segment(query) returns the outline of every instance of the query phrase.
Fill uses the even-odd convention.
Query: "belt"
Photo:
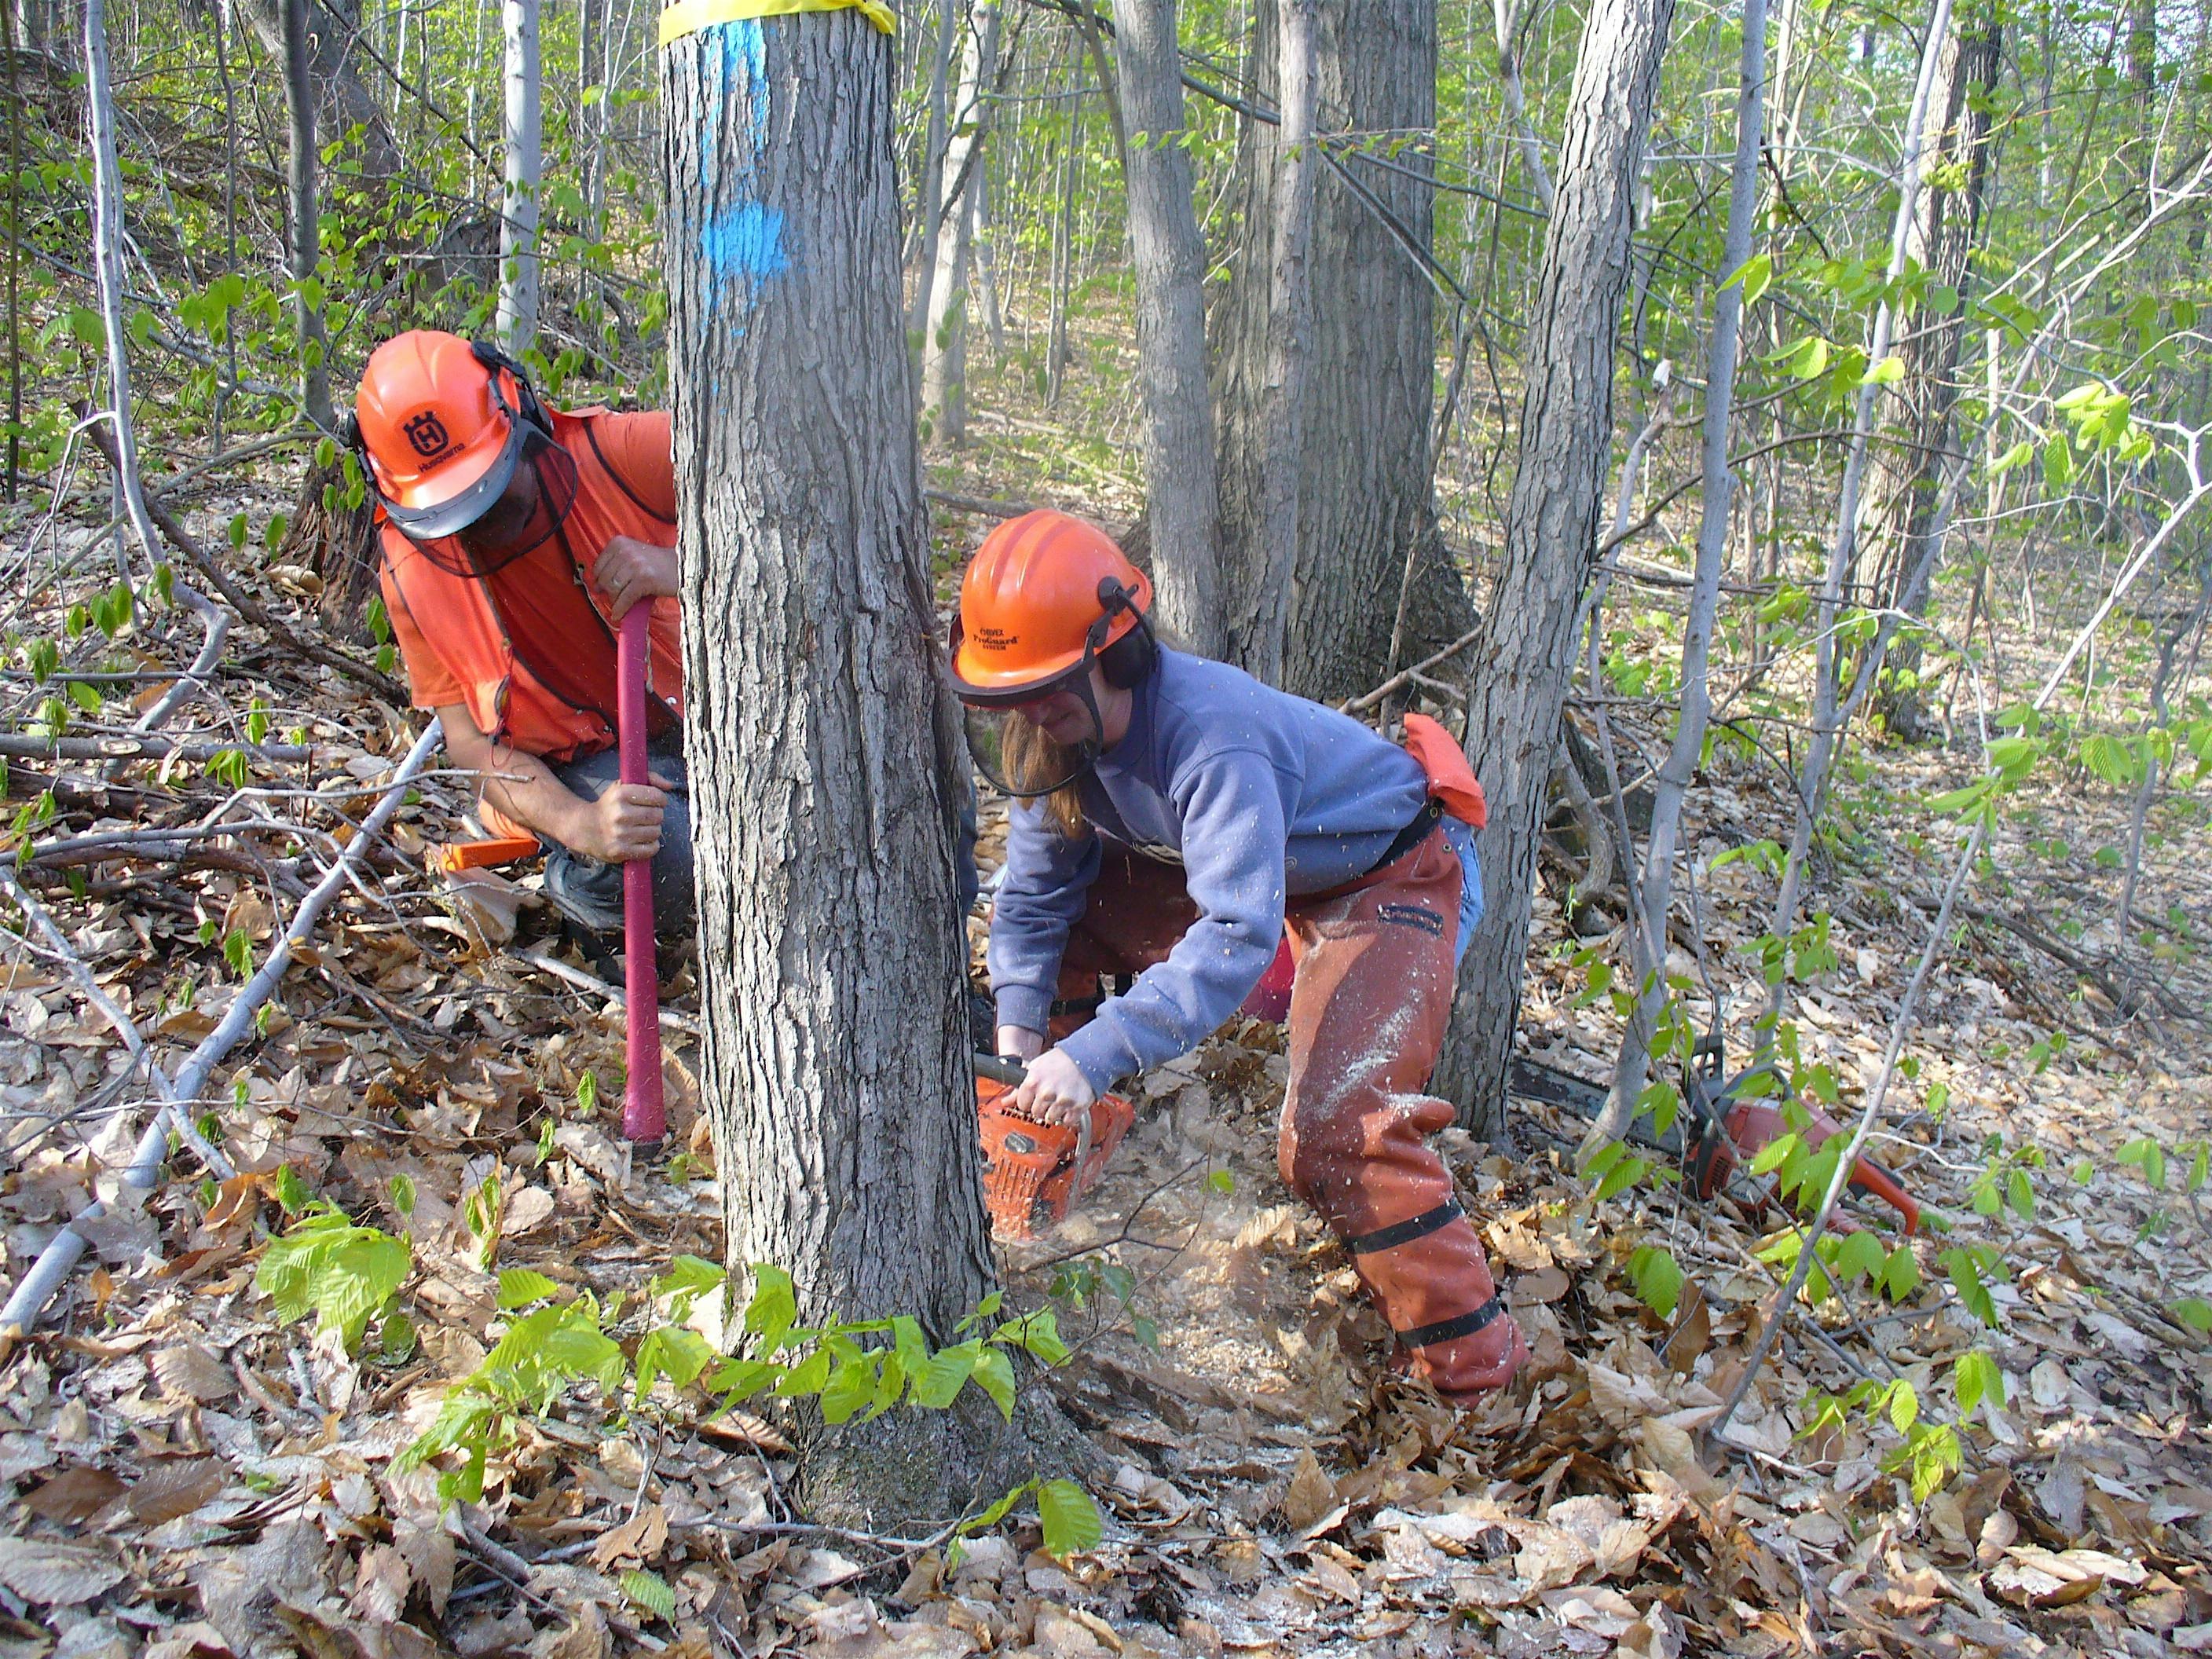
[[[1380,856],[1363,874],[1361,879],[1376,873],[1410,853],[1425,839],[1444,816],[1443,804],[1437,797],[1431,796],[1413,819],[1401,830]]]

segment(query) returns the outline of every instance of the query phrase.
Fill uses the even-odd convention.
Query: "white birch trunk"
[[[539,190],[542,164],[542,82],[539,35],[540,0],[501,0],[505,65],[505,180],[502,201],[500,289],[495,326],[501,345],[517,356],[533,343],[538,324],[539,294]]]

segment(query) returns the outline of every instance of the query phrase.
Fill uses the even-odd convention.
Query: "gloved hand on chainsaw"
[[[1023,1060],[1027,1067],[1024,1079],[1012,1097],[1015,1108],[1048,1123],[1073,1126],[1082,1122],[1098,1096],[1077,1065],[1057,1048],[1047,1048],[1044,1035],[1014,1026],[1000,1026],[997,1044],[1001,1054]]]

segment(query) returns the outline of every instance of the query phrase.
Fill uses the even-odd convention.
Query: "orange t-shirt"
[[[558,762],[598,752],[614,743],[613,627],[591,581],[599,554],[617,534],[672,548],[676,540],[672,423],[666,411],[623,415],[589,410],[551,414],[556,437],[577,465],[577,495],[562,526],[562,536],[499,574],[500,587],[541,575],[547,586],[540,604],[502,608],[484,579],[459,575],[425,552],[390,525],[384,529],[381,580],[388,614],[408,674],[412,700],[420,708],[465,704],[479,729],[528,753]],[[648,684],[671,710],[681,709],[682,687],[679,611],[672,597],[653,599]]]

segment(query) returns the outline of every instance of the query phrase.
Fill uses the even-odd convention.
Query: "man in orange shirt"
[[[652,858],[657,927],[665,938],[688,933],[693,912],[692,849],[682,747],[682,666],[678,605],[677,508],[670,415],[544,409],[520,368],[495,349],[442,332],[416,330],[387,341],[369,357],[357,395],[354,436],[383,520],[380,586],[416,704],[439,714],[453,763],[482,775],[482,817],[495,834],[529,833],[548,845],[544,890],[562,912],[592,933],[615,933],[623,924],[622,863]],[[653,605],[647,700],[653,784],[621,784],[617,751],[616,623],[637,602]]]

